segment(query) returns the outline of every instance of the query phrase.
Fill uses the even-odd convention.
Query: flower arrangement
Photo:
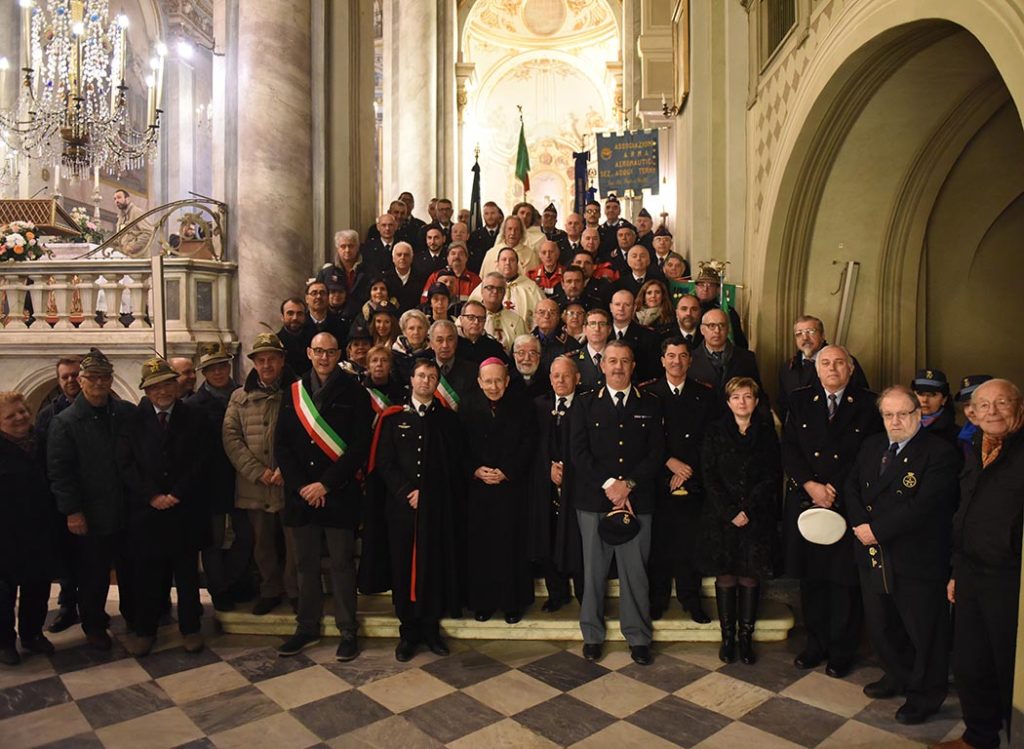
[[[84,208],[80,207],[74,207],[70,213],[72,218],[79,229],[80,233],[79,241],[94,244],[101,244],[105,238],[105,234],[98,220],[92,218]]]
[[[0,227],[0,262],[18,262],[38,259],[47,253],[40,243],[35,223],[21,221],[14,221]]]

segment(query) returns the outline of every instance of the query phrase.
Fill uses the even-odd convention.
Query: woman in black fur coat
[[[706,572],[716,575],[716,596],[723,642],[718,656],[725,662],[732,662],[736,659],[737,599],[739,612],[739,648],[741,660],[749,665],[757,660],[752,650],[752,637],[757,617],[759,580],[771,576],[781,477],[780,449],[773,422],[754,412],[758,404],[759,388],[752,378],[735,377],[725,385],[726,402],[730,413],[709,426],[702,447],[702,464],[706,494],[704,506],[701,559],[705,560]]]

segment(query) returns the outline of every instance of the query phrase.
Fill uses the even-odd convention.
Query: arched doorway
[[[618,15],[608,0],[479,0],[461,5],[458,77],[459,133],[458,137],[460,205],[469,206],[470,172],[478,147],[480,154],[482,196],[507,207],[522,199],[522,189],[513,176],[520,123],[517,106],[522,105],[531,164],[529,200],[540,208],[552,201],[562,216],[573,209],[572,152],[582,149],[582,134],[617,127],[616,107],[621,107],[621,71]]]
[[[1018,72],[996,66],[1003,47],[991,51],[980,39],[1012,34],[1014,29],[993,30],[985,13],[959,20],[881,18],[884,2],[877,2],[878,13],[855,14],[832,30],[829,49],[812,67],[787,131],[750,255],[756,268],[752,309],[757,310],[759,353],[770,373],[791,350],[790,323],[803,311],[822,316],[831,329],[838,316],[839,261],[858,260],[860,271],[846,343],[863,364],[874,386],[909,381],[916,367],[944,368],[951,378],[982,371],[1024,380],[1024,364],[998,332],[998,321],[1015,319],[1024,314],[1024,297],[1011,287],[1024,219],[1024,131],[1010,86]]]

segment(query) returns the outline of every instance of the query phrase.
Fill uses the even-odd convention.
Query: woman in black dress
[[[701,558],[706,562],[705,572],[716,575],[716,596],[722,636],[719,658],[726,663],[736,659],[737,599],[739,612],[739,653],[743,663],[752,664],[756,659],[752,649],[752,638],[757,617],[759,580],[771,576],[781,474],[780,449],[773,422],[757,414],[759,387],[751,378],[737,377],[726,382],[725,395],[730,413],[709,425],[702,447],[702,465],[706,494],[704,509]]]
[[[478,621],[487,621],[496,609],[504,612],[506,623],[515,624],[533,600],[533,578],[526,545],[529,473],[536,442],[534,405],[517,389],[508,390],[509,377],[506,364],[493,356],[480,365],[478,379],[480,389],[468,394],[460,404],[459,415],[465,427],[467,440],[466,465],[470,479],[467,504],[467,545],[468,561],[467,606],[474,611]]]

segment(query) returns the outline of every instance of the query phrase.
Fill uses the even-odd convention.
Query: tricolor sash
[[[437,388],[434,395],[444,407],[457,412],[460,404],[460,398],[447,380],[443,374],[441,374]]]
[[[346,444],[321,415],[315,405],[309,393],[299,378],[292,385],[292,398],[299,421],[309,436],[331,460],[335,461],[342,456],[347,448]]]
[[[370,387],[365,387],[370,397],[371,404],[374,414],[373,425],[375,428],[382,412],[387,408],[392,405],[387,396],[378,389]]]

